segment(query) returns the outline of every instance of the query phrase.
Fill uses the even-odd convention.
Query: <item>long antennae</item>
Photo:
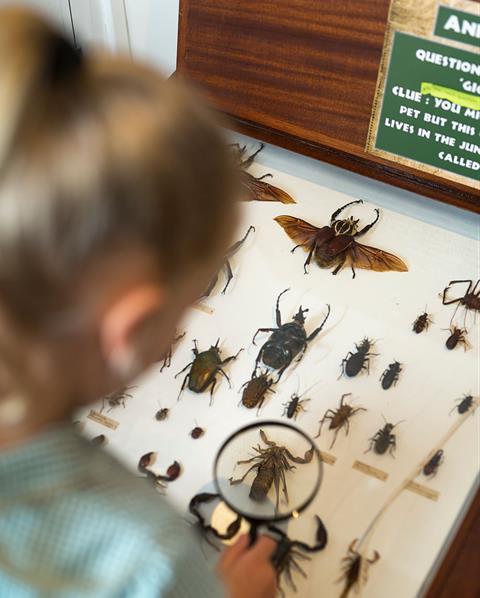
[[[317,381],[308,388],[303,392],[299,396],[300,399],[302,397],[311,390],[317,385],[320,384],[321,381]]]

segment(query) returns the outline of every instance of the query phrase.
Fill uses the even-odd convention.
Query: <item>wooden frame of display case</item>
[[[245,0],[239,3],[228,0],[180,0],[180,8],[177,74],[197,84],[219,110],[228,116],[234,129],[264,141],[474,212],[480,213],[480,193],[477,189],[366,153],[365,148],[389,8],[389,0],[346,0],[340,3],[333,0]],[[480,554],[480,492],[477,492],[426,593],[429,598],[445,598],[456,595],[472,597],[480,591],[480,582],[476,572],[475,555]]]
[[[217,108],[230,117],[235,129],[256,138],[471,211],[480,212],[480,189],[469,186],[369,154],[365,150],[389,8],[389,0],[336,1],[286,0],[245,0],[241,2],[226,0],[180,0],[180,9],[177,72],[200,86],[209,96]]]

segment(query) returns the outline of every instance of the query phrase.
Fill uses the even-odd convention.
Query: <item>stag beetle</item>
[[[276,320],[277,328],[259,328],[255,334],[252,341],[255,346],[255,339],[259,332],[272,332],[269,338],[261,348],[255,362],[255,368],[251,376],[255,376],[258,367],[261,362],[274,370],[278,370],[277,382],[295,357],[300,354],[299,361],[307,348],[307,344],[313,340],[323,328],[330,314],[330,305],[327,305],[327,314],[321,325],[317,328],[307,337],[305,329],[305,318],[304,314],[308,312],[308,309],[303,309],[301,306],[291,322],[283,324],[279,307],[280,297],[291,289],[286,289],[279,294],[276,304]]]
[[[288,585],[296,592],[297,588],[292,577],[292,569],[298,571],[303,577],[307,577],[306,573],[296,560],[312,560],[309,556],[303,553],[312,553],[320,551],[324,549],[328,540],[328,534],[325,526],[319,516],[315,515],[317,523],[316,543],[312,546],[297,540],[291,540],[282,530],[270,524],[267,529],[280,537],[272,561],[277,573],[277,580],[284,573]],[[279,587],[280,592],[283,597],[284,591]]]

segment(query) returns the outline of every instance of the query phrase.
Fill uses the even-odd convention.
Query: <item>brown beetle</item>
[[[197,426],[191,430],[190,435],[193,439],[198,439],[202,436],[204,435],[205,431],[201,427]]]
[[[383,250],[358,243],[355,239],[368,232],[378,221],[380,214],[379,210],[375,208],[376,216],[372,222],[359,230],[358,225],[359,220],[350,217],[346,219],[338,219],[341,212],[350,205],[361,204],[364,200],[358,200],[346,204],[338,209],[331,215],[330,224],[321,228],[295,217],[287,215],[279,216],[273,219],[283,228],[286,233],[296,244],[292,250],[292,254],[299,246],[309,253],[304,264],[304,272],[308,273],[307,268],[313,258],[320,268],[335,268],[331,273],[335,275],[346,265],[350,265],[352,272],[352,277],[355,278],[355,267],[379,272],[390,271],[407,272],[408,268],[404,262],[396,256]]]
[[[241,388],[243,390],[241,402],[245,407],[250,409],[258,406],[258,411],[260,410],[266,398],[267,392],[275,393],[275,391],[271,388],[274,382],[272,378],[268,378],[267,372],[263,372],[260,376],[253,375],[251,379],[243,384]]]
[[[433,321],[430,315],[426,311],[425,307],[425,312],[419,315],[416,319],[413,324],[412,330],[417,334],[419,334],[424,331],[428,330],[429,326]]]
[[[466,339],[467,330],[458,328],[453,324],[448,330],[450,331],[450,335],[446,341],[445,345],[448,350],[453,350],[459,344],[463,345],[465,352],[471,345]]]
[[[336,440],[339,431],[344,427],[346,428],[346,435],[348,435],[349,427],[349,420],[353,415],[359,411],[366,411],[366,409],[361,407],[355,408],[348,404],[344,403],[344,398],[352,394],[348,393],[341,396],[339,408],[334,410],[330,409],[327,409],[323,417],[320,421],[320,426],[316,438],[320,437],[322,426],[326,420],[330,420],[329,429],[335,430],[334,437],[330,446],[332,448]]]

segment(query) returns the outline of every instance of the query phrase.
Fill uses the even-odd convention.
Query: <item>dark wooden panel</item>
[[[467,186],[456,183],[364,153],[389,5],[388,0],[321,0],[181,0],[178,58],[177,71],[196,83],[207,92],[217,108],[233,118],[235,129],[293,150],[464,208],[480,212],[480,193]]]

